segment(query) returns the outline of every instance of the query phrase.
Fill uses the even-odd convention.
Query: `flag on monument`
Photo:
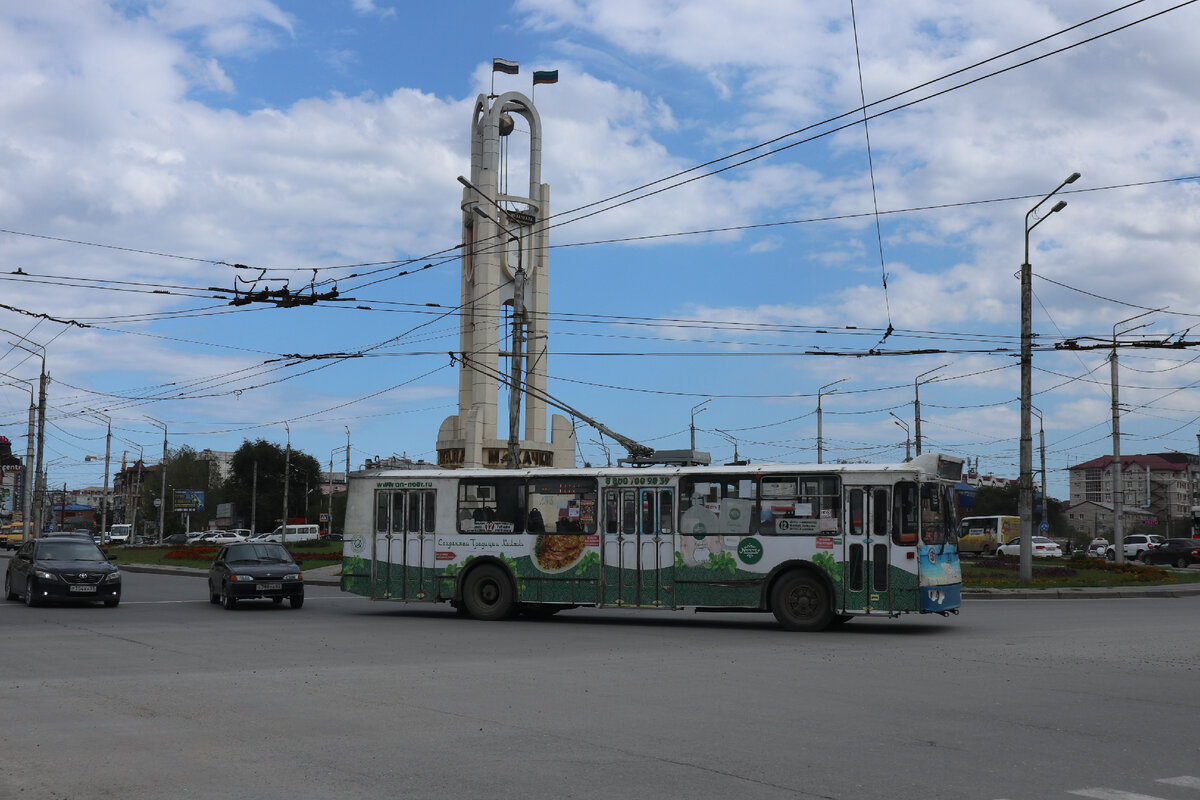
[[[533,74],[533,85],[544,84],[553,84],[558,82],[558,70],[553,70],[551,71],[535,71]]]
[[[502,72],[508,74],[519,74],[519,62],[497,58],[493,58],[493,72]]]

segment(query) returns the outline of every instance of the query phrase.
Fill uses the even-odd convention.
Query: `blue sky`
[[[79,2],[0,7],[0,110],[0,327],[46,346],[51,377],[47,452],[52,484],[99,485],[104,428],[85,408],[113,418],[116,453],[158,455],[165,420],[172,444],[232,451],[247,437],[291,442],[325,463],[351,432],[353,461],[396,453],[431,459],[439,423],[456,409],[456,376],[446,353],[457,345],[458,264],[427,257],[458,244],[458,175],[468,174],[470,107],[492,85],[491,58],[519,60],[520,76],[495,75],[497,90],[528,90],[533,69],[559,69],[560,81],[535,93],[545,132],[543,173],[555,213],[571,210],[783,136],[776,144],[714,166],[765,156],[590,216],[567,214],[551,240],[550,392],[616,430],[658,448],[686,447],[691,407],[713,398],[696,417],[698,446],[723,462],[734,453],[760,461],[815,460],[817,388],[845,379],[823,398],[825,460],[898,460],[913,419],[914,380],[920,375],[924,446],[979,460],[982,471],[1013,478],[1019,466],[1019,283],[1025,212],[1074,170],[1084,176],[1062,193],[1069,207],[1033,231],[1034,331],[1047,342],[1106,342],[1119,321],[1161,306],[1131,338],[1188,340],[1200,313],[1196,200],[1198,161],[1196,6],[1148,0],[1072,28],[1117,7],[1062,0],[993,4],[859,0],[835,3],[611,2],[572,0],[406,4],[365,1]],[[1112,451],[1107,350],[1036,353],[1034,403],[1044,414],[1050,494],[1066,497],[1066,467]],[[1185,348],[1122,350],[1123,452],[1197,451],[1200,369]],[[231,307],[214,291],[255,275],[227,264],[288,269],[292,289],[326,277],[355,302],[294,309]],[[23,453],[28,395],[0,375],[0,429]],[[580,462],[603,463],[621,449],[580,426]],[[35,361],[0,343],[0,372],[26,380],[36,375]],[[363,358],[316,362],[288,356],[360,350],[396,338]],[[865,96],[875,116],[865,132],[857,109]],[[962,74],[892,100],[886,99],[961,69]],[[409,258],[431,269],[397,276]]]

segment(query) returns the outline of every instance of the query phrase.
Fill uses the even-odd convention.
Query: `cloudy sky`
[[[1018,474],[1020,290],[1026,213],[1074,171],[1083,177],[1058,193],[1069,205],[1030,234],[1034,284],[1034,404],[1043,414],[1051,495],[1066,497],[1066,467],[1112,451],[1108,350],[1053,350],[1071,340],[1088,349],[1141,324],[1121,342],[1200,341],[1197,199],[1200,53],[1194,45],[1200,5],[1153,0],[1111,6],[1073,0],[845,2],[541,0],[423,4],[368,0],[51,1],[0,5],[0,373],[32,379],[39,361],[8,345],[19,335],[45,347],[51,381],[47,449],[51,484],[100,484],[104,426],[87,408],[112,417],[115,455],[158,457],[163,421],[174,445],[232,451],[245,439],[290,440],[325,464],[350,433],[353,462],[394,453],[433,459],[438,425],[455,410],[457,377],[446,353],[457,347],[458,262],[437,255],[459,244],[459,175],[468,174],[471,109],[480,92],[530,89],[532,70],[558,69],[559,83],[536,88],[545,133],[543,171],[559,221],[551,240],[550,392],[614,429],[657,448],[687,447],[692,407],[712,398],[696,416],[698,448],[761,461],[815,461],[817,389],[841,380],[823,394],[825,460],[899,460],[914,426],[914,381],[920,380],[922,446],[978,460],[984,473]],[[1200,419],[1200,350],[1187,347],[1120,350],[1122,452],[1196,451]],[[228,305],[231,290],[336,285],[345,300],[307,308]],[[27,385],[0,375],[0,431],[24,451]],[[622,450],[581,425],[579,460],[601,465]],[[520,75],[492,74],[492,57],[520,61]],[[337,352],[365,357],[317,361],[294,357]]]

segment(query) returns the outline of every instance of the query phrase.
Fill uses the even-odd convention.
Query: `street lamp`
[[[1041,468],[1042,518],[1043,523],[1048,524],[1049,515],[1048,512],[1047,479],[1045,459],[1044,421],[1042,412],[1035,406],[1031,406],[1031,411],[1037,414],[1039,421],[1039,441]]]
[[[848,380],[848,378],[843,378],[819,388],[817,394],[817,407],[816,411],[817,417],[817,463],[821,465],[823,458],[822,412],[821,397],[825,389]]]
[[[4,328],[5,332],[12,333],[23,341],[40,349],[41,367],[39,387],[36,460],[33,465],[35,478],[34,503],[36,510],[34,518],[35,535],[40,534],[42,526],[42,509],[44,502],[45,483],[43,479],[45,474],[44,457],[46,394],[49,377],[46,372],[46,352],[45,347]],[[10,342],[11,345],[34,355],[39,354],[20,343]]]
[[[1123,532],[1123,493],[1124,486],[1120,447],[1118,361],[1116,341],[1117,328],[1126,323],[1152,313],[1164,310],[1159,308],[1126,318],[1113,325],[1112,346],[1110,357],[1110,367],[1112,410],[1113,474],[1112,482],[1114,521],[1114,546],[1116,563],[1124,563]],[[1122,331],[1126,333],[1148,325],[1144,324]]]
[[[23,541],[28,541],[31,537],[33,530],[33,485],[36,481],[37,474],[34,449],[36,410],[33,382],[11,376],[6,373],[0,373],[28,385],[30,396],[25,464],[23,465],[22,536]],[[16,383],[6,383],[6,385],[18,386]]]
[[[1029,255],[1029,236],[1032,230],[1052,214],[1066,208],[1067,202],[1061,200],[1052,207],[1049,213],[1029,223],[1037,209],[1065,186],[1074,182],[1080,177],[1080,173],[1074,172],[1056,188],[1031,208],[1025,216],[1024,231],[1024,261],[1021,266],[1021,425],[1019,493],[1018,503],[1020,520],[1020,585],[1027,586],[1032,584],[1032,441],[1031,427],[1032,381],[1032,271]]]
[[[734,450],[733,465],[738,466],[743,464],[739,457],[738,450],[738,439],[722,429],[714,429],[714,431],[729,441],[734,445]]]
[[[166,476],[168,453],[167,424],[147,416],[152,423],[162,427],[164,436],[162,459],[160,465],[160,497],[158,519],[158,529],[157,540],[161,542],[165,534],[165,508]]]
[[[909,425],[891,411],[887,412],[894,418],[894,424],[896,424],[904,430],[906,438],[905,439],[905,463],[911,460],[910,444],[911,440],[911,434]]]
[[[101,505],[102,505],[101,542],[107,541],[108,525],[109,491],[109,482],[111,447],[111,418],[107,415],[92,409],[86,409],[91,413],[106,420],[106,449],[104,459],[105,465],[103,491]],[[132,544],[134,536],[130,535],[130,543]]]
[[[921,414],[919,396],[919,392],[920,378],[930,374],[948,366],[948,364],[944,364],[920,374],[914,380],[914,390],[915,394],[914,405],[914,422],[915,426],[914,433],[916,455],[920,456],[922,452],[921,438]]]
[[[691,412],[690,433],[690,446],[692,451],[696,450],[695,431],[695,416],[705,410],[704,406],[711,402],[713,398],[710,398],[692,407]]]

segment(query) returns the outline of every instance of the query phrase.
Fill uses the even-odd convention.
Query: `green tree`
[[[288,518],[302,518],[307,521],[316,519],[321,510],[320,465],[314,457],[294,448],[290,451],[290,461],[285,448],[263,439],[252,442],[246,439],[234,454],[228,486],[230,499],[235,505],[235,516],[246,521],[247,525],[259,532],[274,530],[283,516],[284,474],[286,465],[288,476]],[[252,508],[256,516],[251,526],[250,519]],[[255,492],[255,477],[257,473],[257,496]]]
[[[184,532],[186,527],[192,531],[205,530],[216,516],[216,506],[226,501],[226,486],[220,479],[212,462],[201,458],[198,452],[185,444],[167,452],[166,471],[164,526],[163,536]],[[144,472],[138,511],[139,529],[143,527],[142,522],[154,523],[149,527],[156,528],[159,512],[157,504],[163,488],[161,477],[160,466]],[[178,491],[204,491],[204,507],[202,511],[183,513],[174,510],[173,492]]]

